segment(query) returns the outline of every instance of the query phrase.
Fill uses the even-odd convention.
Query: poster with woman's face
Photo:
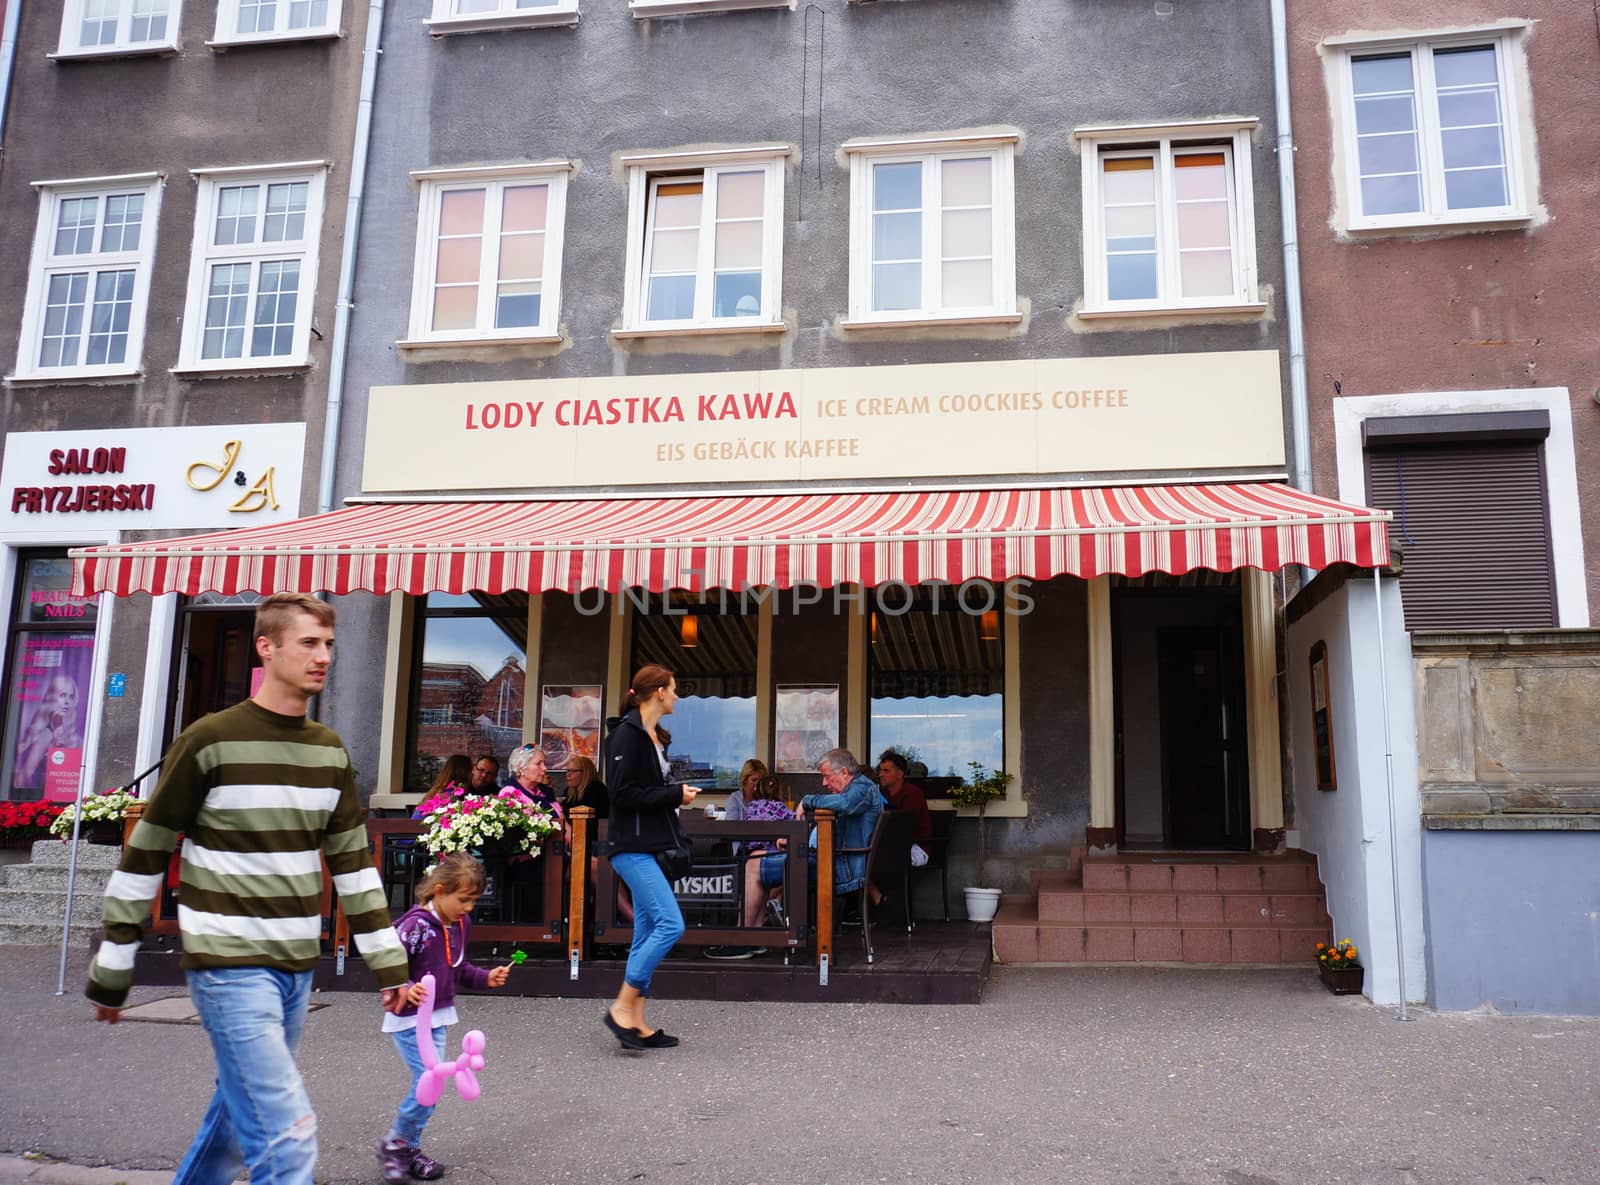
[[[775,767],[779,773],[815,772],[825,754],[838,746],[839,690],[837,685],[781,686],[777,687],[775,728],[776,736]]]
[[[580,756],[597,761],[601,716],[601,700],[603,689],[601,685],[543,685],[541,697],[541,725],[540,742],[545,754],[549,771],[563,771],[568,769],[572,757]]]
[[[21,634],[10,698],[10,722],[13,758],[12,783],[14,791],[42,791],[46,800],[65,801],[75,798],[81,762],[93,657],[94,633],[29,633]]]

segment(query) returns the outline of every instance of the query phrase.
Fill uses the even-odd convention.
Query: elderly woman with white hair
[[[511,778],[508,786],[518,791],[531,801],[548,807],[559,817],[561,813],[560,802],[552,787],[546,783],[546,757],[540,745],[530,743],[522,746],[512,752],[508,762]]]

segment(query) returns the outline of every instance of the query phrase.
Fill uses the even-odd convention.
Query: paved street
[[[1072,1181],[1148,1185],[1591,1185],[1600,1179],[1600,1020],[1418,1013],[1409,1025],[1360,999],[1329,996],[1312,971],[1225,971],[1085,967],[997,969],[980,1007],[781,1006],[658,1001],[652,1017],[685,1040],[681,1049],[639,1056],[619,1053],[591,1001],[468,998],[463,1015],[489,1037],[483,1099],[470,1105],[448,1095],[425,1142],[458,1182],[701,1185],[907,1183],[922,1185],[1046,1185]],[[55,997],[56,953],[44,948],[8,948],[0,962],[5,1011],[0,1106],[0,1183],[163,1185],[210,1095],[210,1052],[197,1025],[164,1023],[91,1024],[75,960],[66,997]],[[319,1181],[377,1182],[373,1148],[403,1091],[403,1073],[368,998],[332,993],[310,1018],[301,1060],[322,1127]],[[172,989],[138,989],[134,1004],[173,995]],[[19,1157],[40,1152],[67,1165]]]

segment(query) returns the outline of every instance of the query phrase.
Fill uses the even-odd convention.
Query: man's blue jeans
[[[612,867],[630,888],[634,911],[634,937],[624,976],[626,984],[648,996],[652,973],[686,931],[683,916],[671,887],[652,853],[623,852],[611,856]]]
[[[389,1133],[389,1138],[402,1140],[414,1148],[419,1147],[422,1132],[434,1110],[434,1106],[423,1106],[416,1099],[415,1088],[426,1068],[417,1043],[417,1030],[406,1030],[390,1034],[399,1053],[412,1075],[411,1090],[400,1106]],[[432,1037],[437,1061],[443,1061],[449,1028],[441,1026],[433,1028]]]
[[[294,1059],[307,1012],[313,972],[290,973],[263,967],[233,967],[187,971],[191,999],[212,1045],[217,1065],[216,1089],[196,1136],[175,1176],[172,1185],[228,1185],[248,1165],[252,1185],[311,1185],[318,1151],[315,1116]]]

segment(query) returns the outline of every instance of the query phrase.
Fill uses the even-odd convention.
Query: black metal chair
[[[950,922],[948,896],[947,857],[957,812],[949,810],[930,810],[931,836],[915,841],[928,855],[927,863],[919,867],[907,866],[906,897],[909,911],[912,887],[919,880],[927,879],[936,873],[940,881],[942,913],[944,922]]]
[[[910,849],[916,825],[914,812],[885,810],[880,815],[867,848],[837,848],[837,854],[867,854],[866,876],[859,893],[859,904],[865,953],[869,964],[873,962],[875,954],[872,942],[873,908],[899,910],[909,933],[911,926],[911,914],[905,889],[910,861]],[[886,901],[876,907],[872,907],[870,889],[874,884],[882,893],[887,886],[901,890],[896,894],[885,893]]]

